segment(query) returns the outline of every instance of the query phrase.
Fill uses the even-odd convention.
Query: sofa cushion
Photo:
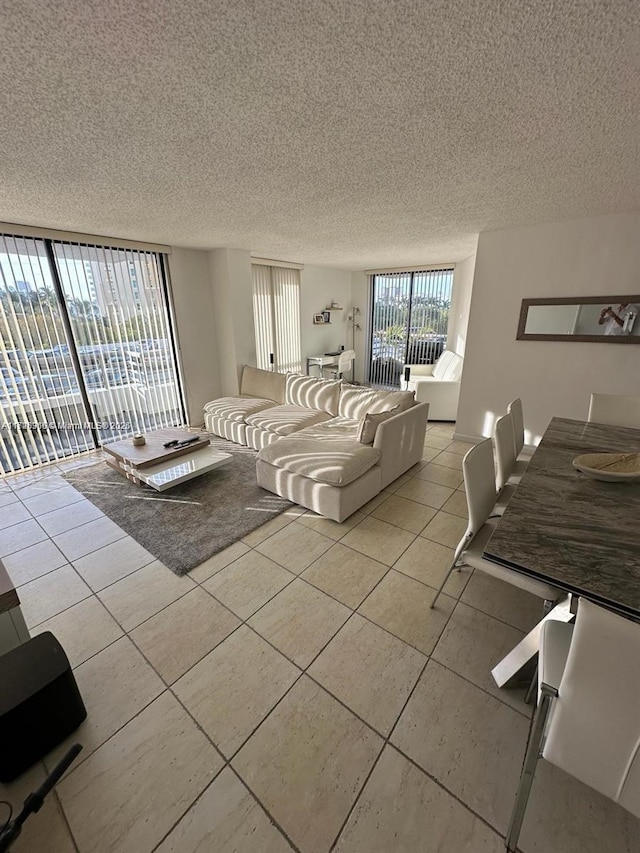
[[[338,415],[345,418],[360,419],[367,413],[378,413],[398,406],[398,413],[411,407],[415,403],[413,391],[393,391],[379,390],[354,386],[343,385],[340,394],[338,409]]]
[[[251,415],[273,406],[272,400],[249,397],[236,396],[234,397],[225,397],[206,403],[204,407],[204,412],[229,420],[243,422]]]
[[[325,440],[346,439],[356,441],[358,432],[360,428],[360,420],[335,417],[320,423],[306,427],[296,434],[302,435],[306,438],[312,437],[321,440]]]
[[[288,437],[279,439],[260,451],[258,459],[267,462],[273,466],[318,482],[340,487],[353,482],[377,463],[380,457],[380,451],[351,439],[337,438],[320,441],[312,435],[303,431]]]
[[[357,435],[357,440],[363,444],[373,444],[378,426],[383,422],[398,413],[398,405],[393,408],[382,412],[365,414],[361,420]]]
[[[266,408],[247,417],[246,422],[258,428],[281,436],[285,436],[304,428],[330,419],[330,415],[325,412],[293,405],[284,405],[276,407]]]
[[[459,381],[461,377],[462,367],[463,361],[462,357],[451,351],[444,351],[434,366],[432,376],[436,379],[442,381]]]
[[[338,401],[342,382],[338,380],[325,380],[303,375],[289,374],[286,378],[286,395],[285,400],[286,404],[326,412],[334,417],[338,414]]]
[[[243,370],[241,384],[241,395],[245,397],[265,398],[280,404],[285,403],[286,375],[256,368],[245,364]]]

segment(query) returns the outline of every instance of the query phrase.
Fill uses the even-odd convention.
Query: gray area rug
[[[137,486],[102,462],[65,473],[64,478],[116,523],[176,574],[182,575],[284,511],[293,504],[257,486],[255,471],[256,453],[252,450],[213,436],[210,444],[220,450],[232,454],[233,459],[224,466],[164,492],[159,492],[147,486]]]

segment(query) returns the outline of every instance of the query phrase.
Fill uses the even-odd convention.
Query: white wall
[[[351,349],[351,343],[347,319],[349,314],[351,291],[351,272],[338,269],[307,265],[301,272],[300,313],[302,368],[306,371],[306,356],[336,351],[342,346],[346,349]],[[313,315],[321,312],[335,301],[344,310],[331,312],[331,323],[326,325],[313,325]]]
[[[221,391],[223,395],[238,394],[241,373],[243,364],[255,365],[256,361],[251,269],[250,255],[248,251],[233,249],[220,248],[209,252],[211,286],[218,348],[218,361],[220,372]]]
[[[451,307],[449,317],[447,340],[447,348],[461,355],[465,354],[471,298],[476,258],[475,254],[461,262],[457,263],[454,270]]]
[[[221,391],[210,276],[208,252],[181,248],[174,248],[169,256],[169,267],[181,366],[187,406],[189,424],[196,426],[203,423],[203,404],[219,396]]]
[[[480,234],[478,246],[456,434],[463,436],[490,435],[495,418],[504,412],[511,398],[522,397],[528,441],[536,441],[543,433],[553,415],[586,420],[590,391],[640,395],[640,346],[603,343],[516,341],[516,332],[522,299],[548,296],[611,295],[640,292],[640,214],[619,214]]]
[[[360,328],[355,330],[355,348],[356,353],[355,366],[355,380],[361,383],[365,382],[368,374],[366,360],[368,348],[368,337],[370,333],[370,313],[368,276],[363,272],[353,272],[351,276],[351,292],[352,310],[355,306],[360,309],[360,314],[356,316],[356,321]]]

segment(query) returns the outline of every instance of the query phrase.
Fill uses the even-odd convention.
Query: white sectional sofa
[[[429,415],[431,421],[456,421],[463,363],[462,357],[451,351],[445,350],[434,365],[404,365],[410,369],[408,389],[415,392],[416,401],[429,403]]]
[[[421,459],[429,405],[415,403],[413,391],[380,391],[332,380],[323,380],[307,376],[276,374],[245,366],[239,395],[215,400],[205,405],[205,426],[210,432],[259,450],[256,466],[257,481],[260,486],[337,521],[345,519]]]

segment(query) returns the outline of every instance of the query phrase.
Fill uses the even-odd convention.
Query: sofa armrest
[[[457,381],[421,381],[417,379],[415,383],[415,393],[416,401],[430,404],[429,414],[431,421],[455,421],[457,417],[457,410],[461,383]]]
[[[381,451],[381,457],[378,464],[381,469],[381,489],[386,486],[415,464],[422,458],[429,408],[428,403],[420,403],[382,422],[378,427],[372,447]]]
[[[403,372],[408,366],[410,369],[410,378],[422,376],[430,376],[433,374],[434,364],[417,364],[413,365],[407,364],[403,366]]]

